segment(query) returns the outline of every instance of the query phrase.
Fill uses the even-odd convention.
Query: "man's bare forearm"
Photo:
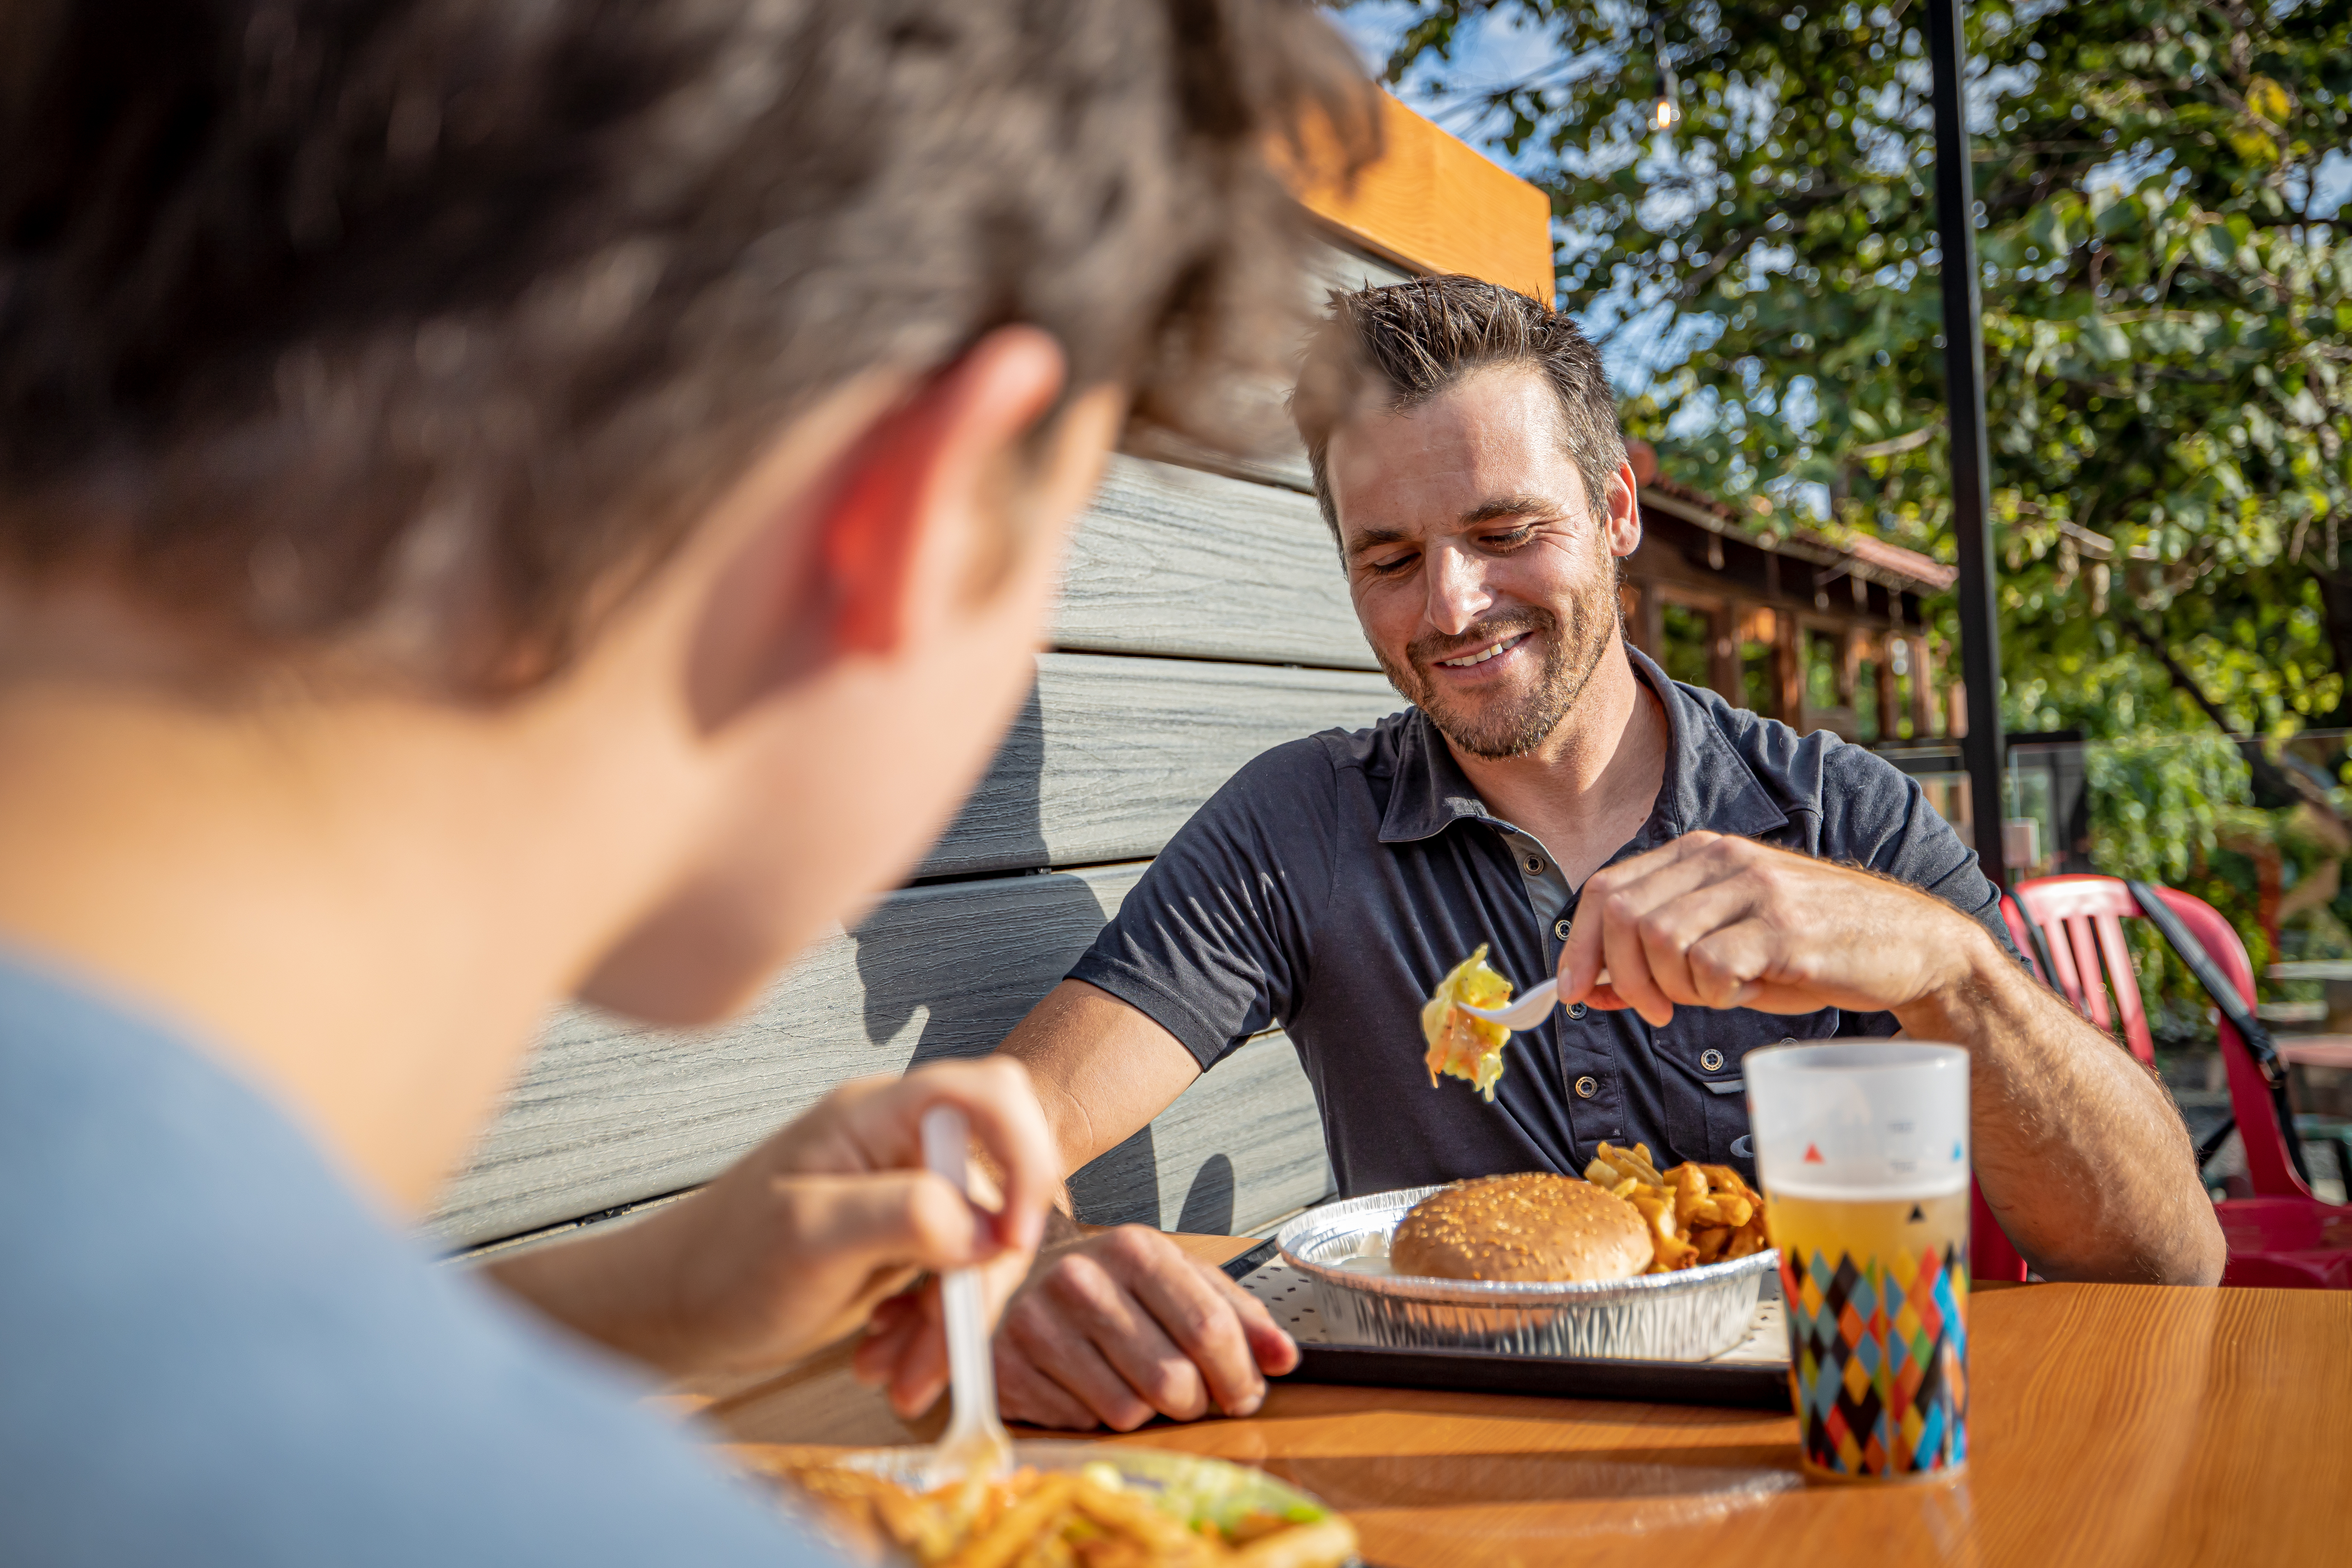
[[[1069,1176],[1145,1126],[1199,1075],[1198,1064],[1173,1036],[1133,1006],[1084,982],[1065,981],[1044,998],[998,1047],[1025,1066],[1046,1117],[1064,1183],[1047,1215],[1041,1254],[1083,1238],[1066,1183]]]
[[[1200,1076],[1200,1067],[1180,1040],[1139,1009],[1084,982],[1066,980],[1038,1004],[998,1048],[1027,1067],[1053,1134],[1066,1177],[1138,1132]]]
[[[2024,975],[1990,938],[1979,932],[1979,956],[1963,982],[1898,1012],[1907,1037],[1960,1044],[1970,1050],[1974,1159],[1980,1187],[2011,1238],[2045,1278],[2209,1285],[2219,1279],[2226,1253],[2216,1215],[2198,1173],[2192,1144],[2176,1107],[2155,1077],[2059,997]]]

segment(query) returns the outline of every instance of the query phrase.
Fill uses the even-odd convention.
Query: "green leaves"
[[[2073,248],[2075,242],[2084,237],[2083,224],[2087,204],[2073,191],[2066,191],[2034,208],[2025,223],[2018,227],[2038,255],[2063,256]]]
[[[2145,731],[2085,749],[2085,780],[2094,803],[2092,827],[2095,858],[2114,874],[2179,885],[2200,869],[2194,847],[2217,843],[2226,823],[2243,816],[2249,767],[2236,747],[2210,729],[2183,735]]]

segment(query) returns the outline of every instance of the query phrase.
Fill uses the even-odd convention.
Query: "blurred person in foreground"
[[[951,1065],[845,1087],[693,1197],[629,1227],[472,1274],[437,1268],[409,1231],[483,1126],[550,1006],[572,996],[663,1025],[725,1016],[800,947],[903,878],[982,767],[1026,688],[1064,535],[1129,413],[1215,440],[1213,393],[1296,333],[1297,219],[1263,155],[1309,114],[1361,141],[1368,89],[1324,22],[1285,0],[917,0],[869,6],[723,0],[544,5],[28,0],[0,12],[0,1558],[13,1563],[789,1563],[809,1549],[635,1400],[642,1375],[777,1363],[845,1333],[921,1269],[1028,1258],[1058,1172],[1026,1074],[1011,1062]],[[956,1104],[1004,1177],[1002,1206],[980,1209],[919,1169],[919,1117]]]
[[[1599,356],[1564,315],[1491,284],[1453,276],[1341,296],[1307,361],[1295,410],[1364,636],[1410,709],[1365,731],[1329,731],[1273,749],[1242,769],[1156,858],[1090,951],[1004,1044],[1035,1078],[1066,1174],[1134,1133],[1231,1050],[1277,1026],[1299,1049],[1342,1197],[1521,1170],[1581,1173],[1603,1140],[1755,1174],[1741,1077],[1746,1052],[1786,1039],[1904,1034],[1970,1049],[1974,1168],[1988,1203],[2023,1254],[2048,1278],[2187,1283],[2218,1279],[2224,1247],[2180,1117],[2155,1077],[2021,968],[1977,858],[1887,761],[1823,731],[1806,736],[1672,679],[1622,638],[1617,568],[1642,539],[1635,486]],[[1128,1227],[1051,1254],[1008,1306],[995,1344],[1005,1414],[1078,1428],[1252,1408],[1297,1353],[1260,1305],[1151,1232]],[[1556,973],[1562,1008],[1509,1041],[1492,1100],[1426,1066],[1419,1010],[1444,975],[1484,942],[1499,972],[1523,987]],[[862,1351],[906,1408],[926,1402],[937,1373],[893,1351],[926,1322],[914,1302],[887,1308]],[[991,1265],[1003,1290],[1024,1265]]]

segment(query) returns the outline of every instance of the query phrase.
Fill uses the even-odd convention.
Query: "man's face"
[[[1570,709],[1618,632],[1615,557],[1631,552],[1640,539],[1628,474],[1603,497],[1591,498],[1562,439],[1557,395],[1538,370],[1513,368],[1477,372],[1430,401],[1402,414],[1366,414],[1341,426],[1328,444],[1327,470],[1355,607],[1370,645],[1391,682],[1463,752],[1489,759],[1519,755],[1540,744]]]

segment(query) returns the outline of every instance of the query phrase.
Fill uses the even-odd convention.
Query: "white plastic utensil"
[[[1514,1031],[1523,1031],[1541,1023],[1549,1014],[1558,1002],[1558,983],[1556,977],[1533,985],[1521,996],[1499,1008],[1482,1008],[1465,1004],[1456,1004],[1466,1013]],[[1595,984],[1605,984],[1610,981],[1605,968],[1598,976]]]
[[[952,1414],[950,1426],[926,1465],[925,1490],[971,1478],[991,1478],[1011,1473],[1013,1456],[1011,1441],[999,1418],[991,1346],[977,1270],[969,1268],[942,1274],[940,1283],[950,1363]],[[926,1167],[968,1194],[968,1122],[954,1106],[934,1106],[922,1119],[921,1132]]]

